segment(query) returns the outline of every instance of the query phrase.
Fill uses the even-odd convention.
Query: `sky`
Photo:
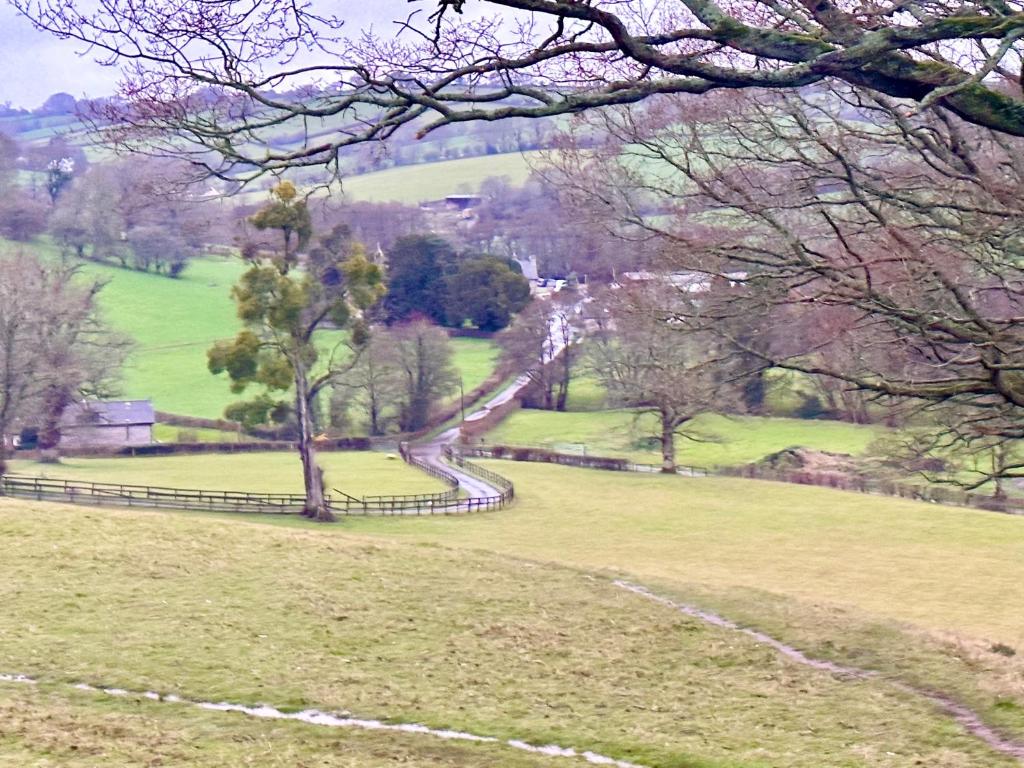
[[[63,41],[46,33],[37,31],[4,0],[0,1],[0,103],[9,102],[14,106],[32,109],[41,105],[50,94],[63,91],[78,98],[104,96],[113,92],[117,79],[117,70],[97,65],[88,55],[78,55],[84,47],[72,41]],[[389,28],[393,19],[404,18],[412,7],[404,0],[320,0],[317,5],[345,19],[352,33],[373,23],[380,30]],[[426,10],[432,4],[425,2],[421,5]]]
[[[116,72],[99,66],[89,59],[76,56],[77,45],[69,41],[62,41],[48,34],[35,31],[31,24],[4,1],[0,0],[0,74],[0,103],[9,102],[14,106],[32,109],[39,106],[52,93],[64,91],[77,97],[106,95],[111,92],[116,81]]]

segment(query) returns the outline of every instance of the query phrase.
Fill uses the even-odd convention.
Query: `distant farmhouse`
[[[148,400],[131,400],[127,401],[84,401],[72,404],[63,413],[60,424],[61,435],[60,448],[131,447],[150,445],[153,441],[153,427],[156,420],[153,404]]]

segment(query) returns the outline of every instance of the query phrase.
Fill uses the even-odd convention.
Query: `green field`
[[[348,529],[401,540],[480,550],[624,576],[675,597],[771,633],[818,657],[875,670],[885,677],[948,693],[974,706],[988,720],[1024,741],[1024,627],[1019,610],[1024,601],[1024,518],[787,484],[720,478],[697,479],[612,473],[533,464],[486,462],[516,483],[517,505],[505,512],[459,520],[354,521]]]
[[[130,337],[135,345],[124,372],[123,395],[129,399],[152,399],[157,410],[212,419],[223,417],[225,407],[239,398],[231,393],[226,375],[214,376],[208,372],[206,353],[213,342],[233,335],[240,328],[229,291],[243,270],[242,261],[228,258],[201,258],[191,262],[181,278],[175,279],[109,266],[85,264],[84,272],[108,282],[100,295],[103,311],[111,326]],[[467,392],[489,376],[497,357],[497,348],[485,339],[452,339],[455,364],[462,374]],[[31,251],[56,258],[56,249],[46,241],[30,245]],[[16,251],[23,246],[0,240],[0,253]]]
[[[341,192],[347,199],[370,202],[398,202],[409,205],[438,200],[452,194],[476,192],[485,178],[504,177],[511,185],[522,185],[533,171],[531,166],[540,162],[542,151],[526,151],[404,165],[363,174],[347,176],[342,180]],[[239,203],[250,204],[265,201],[267,190],[253,189],[239,194],[231,198]],[[315,186],[315,182],[298,179],[299,186],[313,186],[313,196],[327,195],[327,189]]]
[[[133,458],[64,458],[60,464],[30,462],[21,460],[11,462],[11,473],[67,479],[179,488],[277,493],[298,493],[302,491],[301,467],[297,453],[277,452],[185,455]],[[407,465],[394,455],[377,452],[321,452],[318,456],[328,488],[338,488],[354,496],[432,493],[446,489],[443,483]]]
[[[826,503],[834,494],[782,486],[789,499],[749,483],[621,476],[550,467],[496,465],[517,480],[523,498],[507,512],[464,519],[362,521],[330,527],[287,528],[208,516],[97,510],[0,499],[0,537],[13,545],[0,562],[0,670],[37,677],[39,687],[0,682],[0,763],[19,766],[72,765],[428,766],[583,765],[563,758],[524,755],[501,745],[443,742],[421,735],[322,729],[128,697],[111,698],[69,687],[77,682],[178,695],[195,700],[265,703],[286,709],[314,708],[584,750],[657,768],[818,768],[825,766],[992,768],[1017,764],[996,754],[927,702],[880,679],[855,681],[801,666],[744,635],[693,619],[611,585],[604,569],[617,569],[682,595],[690,584],[709,584],[756,609],[805,589],[816,598],[792,604],[794,632],[821,601],[855,587],[839,617],[856,630],[861,600],[892,595],[886,614],[919,615],[959,631],[973,614],[990,629],[1018,617],[1022,544],[1013,541],[1018,520],[894,503],[884,511]],[[922,569],[957,552],[961,577],[988,574],[965,601],[949,568],[932,569],[920,603],[905,591],[911,577],[892,556],[901,540]],[[987,670],[960,665],[957,680],[989,681]],[[839,548],[848,562],[867,555],[855,570],[835,568]],[[906,654],[936,660],[938,651],[923,643]],[[822,578],[800,581],[826,560]],[[992,698],[996,688],[984,688],[974,698]]]
[[[451,194],[476,191],[483,180],[490,177],[506,177],[512,185],[522,185],[531,173],[530,164],[539,162],[541,153],[535,152],[502,154],[404,166],[346,178],[343,182],[343,193],[352,199],[376,202],[395,201],[410,204],[439,199]]]
[[[501,352],[496,343],[488,339],[464,338],[451,338],[454,355],[453,361],[462,379],[464,392],[468,393],[483,384],[494,372],[498,364]],[[451,401],[458,399],[458,393],[454,393],[451,397]]]
[[[799,446],[817,450],[857,455],[864,452],[872,442],[885,432],[884,428],[856,425],[834,421],[749,417],[730,417],[709,414],[696,418],[688,429],[697,440],[680,435],[677,440],[677,461],[683,465],[699,467],[729,466],[754,462],[783,449]],[[543,447],[558,451],[627,458],[640,463],[660,463],[660,447],[652,436],[657,434],[655,416],[626,410],[563,413],[535,410],[522,410],[514,413],[485,437],[486,442],[493,444]]]
[[[208,428],[182,427],[169,424],[158,423],[153,426],[153,440],[160,443],[189,443],[260,442],[258,439],[241,432]]]

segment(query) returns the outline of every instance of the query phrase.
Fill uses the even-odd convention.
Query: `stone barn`
[[[84,401],[72,404],[64,412],[61,419],[61,433],[60,448],[131,447],[150,445],[153,441],[153,428],[155,421],[155,410],[150,400],[131,400],[127,401]]]

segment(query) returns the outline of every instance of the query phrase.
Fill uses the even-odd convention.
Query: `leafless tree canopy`
[[[663,252],[663,266],[667,271],[702,270],[742,284],[739,289],[706,295],[686,322],[728,334],[739,349],[769,364],[832,377],[860,389],[958,410],[956,439],[973,436],[1019,439],[1024,405],[1024,267],[1024,152],[1021,140],[972,125],[944,112],[915,113],[909,106],[862,90],[811,89],[785,94],[761,92],[701,102],[702,112],[674,99],[643,108],[622,108],[599,117],[612,139],[605,150],[563,153],[559,171],[565,192],[603,216],[621,221],[627,234],[648,239]]]
[[[88,9],[62,0],[13,0],[14,4],[44,30],[85,43],[104,60],[126,67],[120,99],[107,106],[106,115],[131,129],[119,138],[183,152],[189,142],[196,160],[225,175],[335,162],[341,147],[386,138],[406,126],[421,134],[445,124],[512,117],[543,117],[641,101],[660,93],[705,93],[716,89],[793,88],[833,78],[883,94],[941,106],[971,122],[1010,134],[1024,135],[1024,102],[1016,95],[992,87],[989,74],[1019,78],[1024,26],[1024,7],[1019,0],[644,0],[418,0],[398,37],[349,33],[341,19],[319,13],[316,4],[274,0],[100,0]],[[318,118],[332,122],[332,132],[298,148],[273,149],[264,139],[283,123],[306,126]]]
[[[103,325],[97,316],[96,297],[103,285],[86,281],[73,266],[46,264],[19,253],[0,258],[0,474],[4,473],[7,448],[6,439],[23,426],[38,426],[44,447],[54,447],[59,440],[58,422],[65,407],[78,397],[107,396],[114,391],[127,343]]]

